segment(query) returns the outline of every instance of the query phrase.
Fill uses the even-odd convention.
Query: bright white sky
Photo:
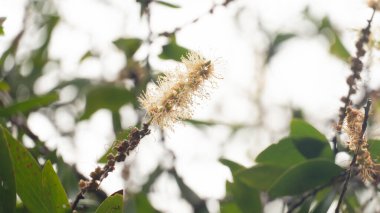
[[[210,199],[210,208],[217,211],[216,200],[223,197],[225,180],[230,178],[229,170],[216,161],[221,155],[248,166],[253,164],[253,160],[257,153],[285,134],[291,113],[283,107],[293,106],[303,109],[307,119],[325,133],[331,132],[330,119],[335,119],[338,111],[340,96],[346,93],[345,77],[350,73],[346,65],[329,55],[327,41],[322,37],[308,37],[310,24],[303,20],[301,12],[308,4],[312,14],[318,17],[329,16],[331,20],[344,34],[343,41],[352,53],[358,29],[364,26],[371,13],[364,1],[350,0],[289,0],[285,1],[271,0],[238,0],[226,9],[219,7],[214,14],[206,16],[197,23],[187,27],[177,35],[177,40],[180,45],[196,50],[207,56],[222,59],[217,68],[224,78],[218,82],[219,87],[212,92],[209,100],[202,101],[197,107],[195,118],[205,120],[215,120],[224,122],[253,124],[258,115],[251,96],[255,93],[255,68],[259,60],[254,52],[263,48],[262,34],[257,29],[257,19],[260,18],[264,26],[270,31],[295,32],[304,35],[285,44],[267,69],[266,84],[262,101],[266,111],[264,123],[272,132],[253,129],[242,130],[229,139],[229,129],[221,126],[200,131],[189,125],[179,125],[167,136],[168,145],[178,157],[176,165],[180,174],[185,180],[201,197]],[[51,69],[36,87],[36,92],[43,93],[56,85],[57,78],[66,79],[77,77],[113,79],[125,62],[122,54],[112,45],[112,41],[121,37],[136,37],[145,38],[147,34],[145,25],[139,21],[139,6],[132,0],[67,0],[55,2],[63,20],[55,30],[50,48],[51,57],[62,60],[62,67]],[[33,130],[52,147],[58,147],[59,151],[68,162],[75,163],[84,174],[88,174],[97,166],[96,161],[104,152],[114,138],[112,131],[111,114],[104,109],[95,114],[87,121],[82,121],[76,128],[74,149],[68,138],[60,137],[55,129],[42,114],[36,113],[31,116],[29,122]],[[172,1],[181,5],[182,9],[168,9],[159,5],[152,7],[153,32],[162,32],[180,26],[206,12],[212,4],[211,0]],[[135,155],[128,158],[134,163],[132,179],[139,183],[142,177],[155,168],[157,161],[167,154],[158,143],[159,137],[158,131],[154,131],[139,147]],[[156,207],[167,212],[191,212],[189,206],[179,198],[179,190],[168,177],[162,177],[150,198],[155,202]],[[8,17],[4,25],[6,36],[0,38],[0,53],[4,50],[10,40],[19,32],[23,16],[23,7],[27,1],[15,0],[0,0],[0,16]],[[123,187],[118,170],[102,183],[103,188],[110,193]],[[73,120],[64,112],[60,112],[56,118],[63,128],[73,128]],[[100,60],[90,59],[79,65],[78,60],[90,49],[100,52]],[[128,106],[121,110],[125,120],[125,126],[133,125],[135,117]],[[154,66],[162,70],[169,70],[174,64],[157,60],[151,60]],[[376,88],[380,86],[380,74],[372,72],[370,85]],[[235,17],[236,11],[245,8],[240,17],[240,28],[236,23]],[[374,31],[378,34],[380,16],[375,16]],[[69,98],[71,91],[62,92],[61,98]],[[136,57],[141,57],[145,52],[139,52]],[[378,65],[378,59],[374,58],[374,65]],[[159,53],[160,49],[156,48],[152,52]]]

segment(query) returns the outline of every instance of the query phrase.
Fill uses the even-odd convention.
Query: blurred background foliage
[[[149,32],[146,38],[125,36],[111,42],[125,56],[125,63],[115,79],[57,76],[54,86],[44,92],[35,92],[39,84],[44,84],[51,70],[61,69],[61,61],[50,57],[49,46],[57,26],[62,20],[53,1],[31,1],[26,4],[22,30],[16,35],[1,54],[0,63],[0,122],[2,129],[0,148],[0,176],[2,180],[9,180],[10,188],[0,187],[0,212],[65,212],[70,202],[78,192],[78,183],[80,179],[87,179],[88,175],[79,171],[76,164],[65,162],[55,148],[48,147],[30,128],[29,117],[33,112],[38,112],[46,116],[60,134],[73,140],[75,128],[81,121],[90,119],[92,115],[101,109],[109,110],[112,115],[112,127],[116,139],[121,140],[127,137],[130,128],[124,127],[120,113],[121,108],[125,106],[131,107],[137,118],[134,126],[140,126],[145,114],[139,107],[137,97],[146,89],[148,82],[155,81],[162,71],[150,64],[152,59],[179,61],[189,50],[177,42],[176,34],[189,25],[195,24],[205,16],[212,16],[215,9],[220,7],[227,9],[236,2],[228,0],[212,5],[205,15],[197,17],[184,26],[179,26],[172,31],[155,33],[151,29],[151,6],[158,4],[170,10],[181,8],[180,2],[172,1],[137,0],[136,4],[140,5],[140,24],[147,26]],[[221,156],[220,162],[231,170],[233,180],[226,182],[226,196],[217,202],[220,212],[227,213],[263,212],[266,204],[278,198],[282,198],[283,210],[295,208],[297,212],[326,212],[339,193],[331,178],[338,182],[343,169],[335,163],[335,156],[330,147],[328,138],[303,120],[303,110],[290,107],[293,119],[290,125],[290,133],[276,144],[276,141],[257,156],[254,166],[246,167]],[[180,195],[191,207],[193,212],[210,212],[210,202],[195,192],[183,179],[175,166],[176,156],[166,145],[164,130],[161,130],[160,146],[165,150],[163,159],[136,190],[124,189],[124,208],[122,192],[107,195],[102,189],[86,195],[86,199],[80,202],[78,212],[120,212],[124,209],[128,212],[156,212],[161,211],[148,195],[159,178],[165,176],[175,181],[180,191]],[[297,37],[324,37],[328,43],[328,52],[343,63],[349,63],[350,54],[341,39],[341,34],[328,17],[314,17],[307,7],[300,15],[315,28],[314,33],[284,32],[267,29],[265,23],[257,22],[258,32],[267,42],[260,52],[261,60],[255,79],[256,91],[253,104],[258,108],[258,114],[265,114],[265,109],[261,102],[262,91],[265,86],[265,73],[272,60],[286,43]],[[231,131],[228,138],[242,130],[265,129],[264,120],[258,118],[255,124],[234,123],[212,120],[187,120],[186,125],[192,125],[201,130],[218,126],[225,126]],[[346,212],[358,212],[366,208],[352,189],[345,199]],[[63,111],[74,123],[74,128],[63,128],[57,124],[56,116]],[[90,49],[78,60],[79,64],[102,57],[103,53]],[[380,141],[371,140],[371,153],[376,160],[380,153]],[[157,40],[161,41],[161,52],[153,54],[147,49]],[[129,165],[125,163],[123,170],[123,178],[127,181],[129,177]],[[112,145],[97,162],[104,163],[106,155],[112,151]],[[236,23],[242,11],[249,10],[240,5],[240,10],[236,10]],[[1,26],[6,19],[0,18],[0,35],[8,32]],[[354,179],[357,188],[364,188],[359,179]],[[63,98],[65,91],[75,91],[67,98]],[[366,94],[374,95],[375,101],[377,92],[368,90]],[[8,195],[15,195],[17,190],[19,199]]]

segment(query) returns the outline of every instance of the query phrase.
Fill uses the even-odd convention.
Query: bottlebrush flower
[[[369,7],[373,8],[374,9],[379,10],[380,8],[380,0],[368,0],[367,2]]]
[[[349,138],[347,144],[350,151],[356,154],[356,163],[359,169],[359,173],[363,181],[367,180],[368,181],[372,182],[374,175],[379,173],[378,169],[379,165],[373,162],[371,155],[367,148],[368,148],[367,138],[362,137],[362,125],[364,121],[364,114],[361,110],[355,109],[351,107],[347,107],[347,115],[344,124],[343,128]]]
[[[193,111],[193,107],[196,97],[201,98],[207,97],[206,88],[208,83],[213,82],[216,77],[213,62],[207,59],[195,52],[191,52],[181,59],[184,67],[178,67],[176,72],[166,74],[158,79],[158,83],[149,88],[139,99],[140,104],[146,111],[152,123],[161,127],[161,128],[170,127],[175,123],[182,120],[191,118]]]

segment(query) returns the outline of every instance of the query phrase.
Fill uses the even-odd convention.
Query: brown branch
[[[373,20],[376,9],[373,9],[373,12],[370,18],[367,22],[368,22],[367,26],[361,30],[361,35],[359,39],[355,45],[357,49],[356,54],[351,60],[351,68],[352,74],[348,77],[346,81],[349,87],[347,95],[342,97],[341,100],[345,105],[339,109],[339,118],[338,123],[336,127],[337,132],[332,141],[333,143],[333,148],[335,155],[337,152],[337,138],[341,132],[344,119],[345,119],[348,106],[352,103],[351,96],[357,92],[357,88],[356,81],[361,79],[360,75],[363,69],[363,63],[360,59],[366,54],[366,50],[364,49],[364,45],[368,44],[369,40],[371,24]]]
[[[351,174],[353,169],[355,165],[358,154],[358,152],[364,139],[363,138],[367,127],[367,123],[369,116],[369,112],[371,105],[371,101],[369,98],[367,101],[367,104],[365,108],[365,113],[362,125],[362,127],[360,135],[360,141],[358,141],[358,144],[354,155],[349,167],[344,183],[342,191],[339,198],[338,204],[335,210],[335,213],[339,213],[339,210],[341,205],[346,191],[348,187],[348,183],[351,177]]]
[[[288,213],[292,213],[292,212],[303,204],[307,198],[314,196],[320,191],[332,185],[336,182],[340,182],[342,178],[343,177],[347,174],[346,173],[345,171],[344,173],[337,176],[333,178],[327,183],[322,185],[315,188],[311,191],[303,195],[296,203],[291,206],[287,212]]]
[[[151,133],[149,128],[150,122],[149,123],[144,124],[142,129],[134,128],[131,131],[127,139],[123,141],[114,148],[117,153],[116,155],[110,154],[107,157],[108,160],[106,164],[103,168],[97,167],[94,171],[90,173],[91,180],[88,181],[84,180],[80,180],[79,184],[80,188],[80,192],[77,195],[72,205],[72,212],[76,209],[78,204],[81,199],[84,199],[84,196],[87,191],[94,191],[98,190],[100,184],[108,175],[111,172],[115,169],[115,162],[123,162],[132,150],[133,150],[137,147],[141,139]]]

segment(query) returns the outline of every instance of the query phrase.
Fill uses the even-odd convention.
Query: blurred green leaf
[[[349,62],[350,56],[350,54],[341,41],[340,36],[338,31],[331,23],[328,17],[324,17],[320,23],[318,28],[321,33],[329,40],[330,44],[330,53],[333,55],[346,62]]]
[[[326,183],[339,174],[344,170],[332,162],[327,160],[321,159],[313,159],[296,165],[287,170],[282,176],[278,178],[276,182],[273,184],[269,190],[269,195],[273,198],[289,195],[295,195],[300,194],[320,185]]]
[[[287,169],[279,167],[271,165],[259,164],[247,169],[241,170],[235,175],[239,180],[247,185],[257,189],[263,190],[265,191],[269,189],[273,184],[286,170]]]
[[[9,84],[3,81],[0,81],[0,91],[2,91],[6,92],[10,90],[10,86],[8,85]]]
[[[271,145],[263,151],[257,156],[256,161],[258,163],[273,165],[277,167],[281,167],[286,168],[306,160],[304,157],[298,150],[294,144],[294,140],[290,138],[285,138],[281,140],[276,144]]]
[[[328,212],[328,210],[330,207],[336,196],[336,192],[334,189],[323,198],[321,202],[319,202],[311,212],[313,213]]]
[[[123,199],[122,195],[118,194],[116,194],[111,196],[110,196],[102,202],[98,208],[97,207],[96,213],[122,213],[123,211]]]
[[[179,7],[181,6],[177,5],[163,1],[158,0],[154,1],[154,2],[162,5],[168,7],[176,9],[181,8]]]
[[[140,193],[129,196],[127,199],[127,203],[125,207],[125,211],[123,212],[134,213],[155,213],[156,211],[150,203],[145,193]]]
[[[280,46],[286,41],[296,36],[295,34],[289,33],[280,33],[276,35],[270,45],[267,52],[266,57],[265,63],[269,63],[270,61],[277,52]]]
[[[220,204],[220,213],[242,213],[242,212],[235,202],[231,201],[222,201]]]
[[[48,207],[44,197],[41,184],[42,184],[42,176],[40,168],[37,162],[23,145],[14,139],[8,131],[4,128],[2,128],[2,133],[8,144],[9,150],[10,151],[14,168],[16,183],[16,192],[30,212],[47,213],[53,212]]]
[[[222,159],[224,158],[218,160],[224,165],[228,167],[233,175],[240,171],[241,170],[245,169],[245,167],[237,163],[227,159]]]
[[[61,213],[67,212],[71,209],[66,193],[62,185],[60,180],[54,170],[50,161],[48,160],[42,170],[42,187],[43,195],[45,202],[49,207],[50,212],[57,212],[55,213],[63,212]]]
[[[187,201],[190,203],[193,208],[194,211],[196,212],[203,213],[207,213],[209,212],[206,205],[205,201],[200,198],[190,187],[186,185],[182,178],[178,175],[176,170],[174,169],[172,169],[168,172],[173,175],[176,180],[176,181],[181,192],[181,196]]]
[[[173,59],[171,60],[181,61],[181,57],[186,55],[189,51],[189,50],[181,46],[180,46],[176,43],[176,39],[175,36],[171,36],[169,40],[169,43],[163,46],[163,48],[162,52],[159,56],[159,58],[164,59]]]
[[[102,85],[92,88],[86,95],[86,103],[84,112],[80,119],[87,119],[95,112],[100,109],[108,109],[113,112],[117,112],[123,105],[130,103],[136,106],[137,102],[135,95],[130,91],[123,87],[112,85]]]
[[[227,192],[227,194],[231,194],[230,195],[241,211],[243,213],[249,213],[253,212],[258,213],[262,212],[262,206],[260,198],[259,191],[248,186],[238,180],[237,180],[232,183],[227,182],[226,188]]]
[[[13,115],[17,113],[26,113],[32,111],[41,107],[47,106],[56,101],[59,99],[59,95],[55,92],[52,92],[52,93],[27,99],[27,100],[20,102],[14,104],[1,109],[0,110],[0,116],[6,116],[8,117]]]
[[[142,40],[135,38],[131,38],[127,39],[125,38],[121,38],[114,41],[112,42],[122,51],[123,51],[126,57],[129,58],[133,57],[133,56],[137,50],[138,50],[142,43]]]
[[[368,148],[368,149],[371,155],[372,159],[373,159],[377,162],[379,162],[380,160],[380,140],[377,140],[372,139],[368,140],[369,147]]]
[[[155,170],[149,174],[148,180],[146,181],[142,187],[142,192],[147,194],[148,193],[150,192],[150,189],[153,184],[154,184],[157,179],[164,171],[164,170],[161,166],[157,166]]]
[[[361,212],[362,208],[361,209],[361,205],[358,199],[358,198],[355,193],[351,193],[353,194],[349,194],[345,197],[344,202],[346,205],[346,212],[349,213],[356,213]]]
[[[80,62],[82,62],[86,59],[92,57],[99,57],[99,55],[95,54],[91,51],[87,51],[80,59]]]
[[[15,212],[16,200],[16,186],[14,174],[13,165],[7,142],[4,133],[5,130],[0,126],[1,130],[0,139],[0,213],[11,213]]]
[[[0,35],[4,35],[3,24],[6,19],[6,17],[0,17]]]

